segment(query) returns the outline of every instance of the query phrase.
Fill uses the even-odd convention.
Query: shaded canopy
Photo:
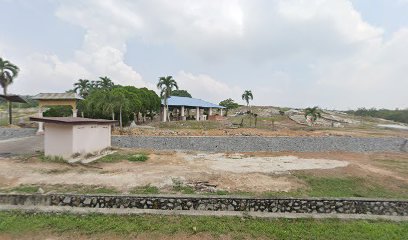
[[[168,106],[177,106],[182,107],[180,106],[191,107],[210,108],[214,108],[225,109],[225,107],[215,104],[199,99],[186,97],[185,97],[172,96],[168,98],[167,101]],[[164,100],[162,100],[162,105],[164,105]]]

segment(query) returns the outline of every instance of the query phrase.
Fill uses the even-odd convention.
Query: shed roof
[[[12,102],[27,103],[26,100],[25,100],[21,97],[18,95],[0,95],[0,97],[6,99],[8,101]]]
[[[225,108],[225,107],[215,104],[199,99],[186,97],[172,96],[167,99],[169,107],[170,106],[181,106],[192,107],[211,108]],[[164,105],[164,100],[162,100],[162,105]]]
[[[87,118],[71,117],[30,117],[30,121],[44,122],[49,123],[63,124],[74,125],[97,124],[114,124],[118,122],[116,120],[96,119]]]
[[[83,98],[78,95],[79,94],[73,93],[40,93],[33,97],[33,99],[40,100],[82,100]]]

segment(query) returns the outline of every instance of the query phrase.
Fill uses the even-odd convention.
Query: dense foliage
[[[225,107],[226,109],[226,115],[228,115],[228,111],[231,109],[234,109],[239,107],[239,104],[234,102],[234,100],[230,98],[225,100],[224,100],[219,103],[219,105]]]
[[[140,121],[139,116],[141,116],[143,121],[148,117],[152,118],[160,110],[160,99],[154,91],[146,88],[138,88],[131,86],[124,86],[116,85],[111,88],[100,88],[92,89],[84,100],[79,103],[78,110],[83,113],[85,117],[108,119],[117,119],[124,124],[128,124],[132,120]]]
[[[192,95],[186,90],[174,90],[171,92],[171,96],[187,97],[192,98]]]
[[[377,109],[373,108],[369,109],[364,108],[360,108],[357,110],[353,110],[347,111],[347,113],[356,115],[357,116],[365,116],[381,118],[389,120],[398,121],[396,122],[408,123],[408,109],[398,110],[399,109],[394,110],[384,109]]]
[[[43,116],[46,117],[68,117],[72,116],[72,110],[71,106],[53,106],[47,109],[44,113],[43,111]]]

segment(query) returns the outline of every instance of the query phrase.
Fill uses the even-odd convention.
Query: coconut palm
[[[171,95],[172,91],[174,88],[178,90],[178,86],[176,81],[174,80],[172,76],[167,76],[165,77],[161,77],[160,76],[159,81],[157,84],[157,88],[161,90],[160,96],[164,101],[164,106],[166,110],[167,113],[166,116],[164,116],[167,121],[169,118],[169,114],[168,109],[167,100]]]
[[[317,119],[321,117],[321,113],[318,107],[316,106],[312,108],[309,107],[304,110],[305,114],[306,115],[304,115],[307,120],[308,116],[310,116],[311,121],[312,125],[314,124]]]
[[[249,101],[252,100],[253,100],[253,95],[251,90],[245,90],[243,94],[242,95],[242,100],[245,100],[247,105],[248,107],[249,105]]]
[[[89,80],[85,79],[79,79],[78,82],[74,83],[74,92],[78,93],[81,97],[85,98],[89,93],[90,89],[92,88],[91,83]]]
[[[7,93],[7,89],[9,85],[13,83],[13,80],[17,77],[19,70],[19,68],[15,65],[7,60],[4,59],[0,57],[0,84],[3,89],[3,93],[6,97]],[[10,101],[8,103],[9,123],[10,124],[12,124],[12,105]]]
[[[98,88],[106,89],[110,89],[113,88],[114,84],[112,80],[108,77],[106,76],[104,77],[100,77],[100,80],[96,81],[98,82],[96,83]]]

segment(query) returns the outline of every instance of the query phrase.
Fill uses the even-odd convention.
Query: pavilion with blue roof
[[[169,119],[184,120],[193,118],[197,121],[211,119],[213,115],[213,109],[220,109],[220,114],[222,117],[222,111],[225,107],[205,101],[200,99],[186,97],[172,96],[167,99],[168,110],[164,105],[164,100],[162,100],[162,108],[163,110],[162,119],[165,123],[166,120],[167,110],[171,113],[172,117]],[[195,114],[191,116],[190,114],[190,110],[194,110]],[[207,111],[208,117],[204,113],[205,109]],[[185,113],[187,109],[187,114]]]

